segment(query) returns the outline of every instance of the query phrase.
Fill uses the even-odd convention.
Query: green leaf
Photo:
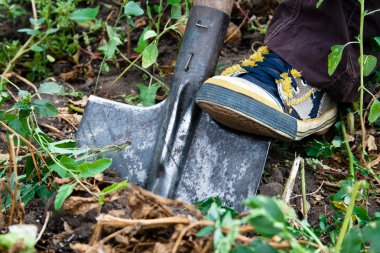
[[[40,185],[36,190],[36,195],[46,204],[49,200],[51,196],[55,193],[55,189],[48,189],[46,185]]]
[[[380,37],[375,37],[374,39],[378,46],[380,46]]]
[[[256,231],[264,236],[271,237],[283,231],[286,225],[286,221],[285,217],[276,201],[271,198],[263,196],[256,196],[245,201],[245,205],[249,206],[249,207],[253,208],[249,222],[251,225],[255,227]]]
[[[60,160],[60,162],[65,168],[67,168],[65,169],[61,167],[60,165],[56,164],[50,165],[49,168],[55,172],[62,178],[72,178],[72,176],[66,169],[74,171],[77,170],[78,166],[78,163],[73,159],[64,155],[63,155]]]
[[[323,2],[325,0],[318,0],[317,5],[316,3],[316,8],[319,8]]]
[[[380,114],[380,101],[377,99],[375,99],[374,103],[371,105],[369,114],[368,119],[370,123],[373,123],[379,118]]]
[[[365,225],[368,221],[369,223],[370,219],[368,215],[367,209],[361,206],[355,206],[353,210],[353,215],[355,215],[358,220],[358,221],[360,225]]]
[[[182,16],[182,12],[181,5],[179,4],[174,4],[171,9],[171,19],[172,19],[176,20],[181,18]]]
[[[147,14],[150,20],[154,20],[153,19],[151,8],[148,4],[146,7],[147,11]]]
[[[214,230],[214,226],[207,226],[205,227],[199,231],[196,235],[196,237],[202,237],[208,235]]]
[[[253,253],[256,251],[254,251],[248,247],[243,245],[239,245],[233,249],[231,253]]]
[[[88,8],[78,9],[68,16],[69,19],[79,23],[83,23],[95,19],[99,12],[99,7],[95,7],[97,8]]]
[[[142,64],[143,68],[147,68],[149,67],[156,62],[158,55],[158,49],[156,44],[150,44],[144,49],[142,59]]]
[[[153,30],[149,30],[145,32],[143,36],[143,40],[147,40],[149,39],[157,36],[157,33]]]
[[[163,6],[161,1],[159,5],[154,5],[154,7],[153,7],[155,11],[157,14],[162,13],[163,9]]]
[[[64,87],[54,82],[45,82],[41,84],[38,90],[39,92],[39,93],[55,95],[56,94],[60,95],[64,95]]]
[[[377,64],[377,58],[375,56],[369,55],[364,55],[363,68],[363,75],[365,76],[369,76],[373,70],[374,70]],[[359,65],[360,63],[361,58],[359,56]]]
[[[211,207],[211,206],[214,202],[218,207],[222,206],[222,203],[220,198],[218,197],[211,197],[195,202],[194,204],[203,214],[207,214],[207,213]]]
[[[339,136],[335,136],[331,143],[332,143],[332,145],[336,148],[337,148],[341,147],[342,143],[341,137]]]
[[[45,99],[40,99],[38,100],[34,100],[32,103],[32,104],[37,115],[43,117],[53,117],[57,115],[58,115],[58,111],[55,107],[49,100]]]
[[[12,115],[14,117],[11,117],[9,116],[8,126],[25,138],[28,139],[29,135],[30,137],[30,132],[28,128],[27,122],[24,120],[19,120],[16,116]]]
[[[127,17],[136,16],[140,16],[144,14],[144,10],[135,2],[134,1],[130,1],[125,5],[124,9],[124,13]]]
[[[167,3],[171,5],[180,4],[181,2],[181,0],[168,0]]]
[[[65,200],[70,196],[77,184],[78,183],[73,183],[75,184],[68,184],[62,185],[59,189],[55,199],[54,206],[56,211],[59,211],[61,208]]]
[[[38,28],[44,23],[46,19],[42,17],[42,18],[37,19],[31,18],[29,20],[32,25]]]
[[[26,253],[30,253],[35,252],[34,247],[36,243],[36,238],[33,237],[32,233],[29,233],[31,232],[27,230],[23,231],[19,230],[16,232],[9,232],[5,234],[1,234],[0,237],[0,251],[3,252],[12,252],[14,251],[10,249],[13,249],[17,247],[21,247],[16,252]],[[15,226],[23,226],[21,225],[12,225]],[[22,246],[22,250],[20,249]]]
[[[85,162],[79,165],[80,174],[78,176],[81,178],[86,178],[94,176],[97,174],[101,173],[110,167],[112,163],[112,160],[107,158],[102,158],[92,162],[94,163]]]
[[[76,156],[84,154],[90,151],[90,148],[77,148],[76,145],[76,141],[74,140],[63,140],[57,142],[49,143],[48,146],[49,151],[54,154],[63,154],[72,155]]]
[[[29,201],[35,198],[35,185],[30,184],[26,184],[22,186],[20,193],[22,202],[26,205]]]
[[[19,90],[18,95],[19,97],[23,97],[30,94],[28,91],[24,90]]]
[[[364,228],[362,233],[365,240],[370,243],[370,251],[368,252],[380,252],[379,250],[380,248],[380,239],[379,241],[380,235],[380,221],[378,220],[379,221],[372,222],[366,225],[366,227]]]
[[[120,190],[124,189],[128,186],[127,181],[127,180],[121,182],[115,183],[105,188],[101,191],[104,195]]]
[[[328,73],[330,77],[335,71],[341,60],[343,51],[345,46],[343,45],[335,45],[331,47],[331,51],[329,55],[328,56]]]
[[[279,252],[271,246],[265,241],[260,239],[256,240],[254,240],[251,244],[251,246],[254,250],[255,253],[274,253]]]
[[[35,45],[33,45],[29,48],[34,52],[41,52],[45,50],[43,48],[39,46],[34,44]]]
[[[145,33],[149,31],[150,29],[151,31],[151,27],[150,26],[146,26],[148,27],[145,27],[138,40],[137,46],[134,51],[138,53],[142,53],[144,50],[149,44],[146,40],[144,40]]]
[[[105,44],[98,48],[99,50],[103,52],[104,56],[108,59],[113,58],[115,55],[115,53],[117,46],[122,44],[122,42],[119,37],[119,36],[116,32],[112,27],[107,25],[107,32],[109,40]]]
[[[34,36],[38,34],[38,30],[27,28],[23,28],[25,29],[19,29],[18,32],[22,32],[27,34],[31,36]]]
[[[60,29],[54,28],[50,28],[46,30],[45,33],[46,34],[51,34],[56,32]]]
[[[161,87],[160,84],[156,83],[149,86],[146,86],[142,84],[138,84],[137,87],[139,88],[140,92],[140,97],[142,105],[146,107],[155,105],[155,102],[158,89]]]
[[[46,59],[50,62],[55,62],[55,58],[52,56],[48,54],[47,56],[46,54]]]
[[[359,227],[355,227],[349,231],[346,235],[343,242],[341,252],[354,253],[359,253],[361,249],[364,242],[362,236],[361,231]]]

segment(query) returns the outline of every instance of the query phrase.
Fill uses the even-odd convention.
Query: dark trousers
[[[327,64],[331,46],[339,44],[342,45],[350,41],[356,41],[356,37],[359,35],[360,15],[360,5],[358,0],[325,0],[317,10],[316,5],[317,0],[282,0],[277,9],[270,25],[265,40],[265,44],[273,51],[279,55],[296,69],[302,72],[303,76],[310,85],[316,87],[324,89],[340,102],[353,102],[359,94],[358,89],[360,85],[360,70],[358,61],[359,53],[359,44],[351,44],[345,48],[341,62],[332,76],[328,76],[328,71]],[[364,31],[364,53],[375,55],[378,60],[378,68],[380,61],[380,56],[379,52],[374,52],[371,48],[373,37],[380,36],[380,11],[365,18]],[[366,0],[366,10],[370,11],[380,8],[380,0]]]

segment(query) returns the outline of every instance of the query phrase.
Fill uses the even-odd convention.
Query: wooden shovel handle
[[[194,5],[201,6],[211,7],[212,8],[217,9],[224,12],[229,16],[230,16],[233,8],[234,0],[194,0]]]

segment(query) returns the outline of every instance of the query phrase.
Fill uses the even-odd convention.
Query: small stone
[[[259,188],[260,194],[270,196],[280,196],[282,195],[284,190],[284,186],[281,184],[277,182],[273,182],[266,184],[262,186]]]

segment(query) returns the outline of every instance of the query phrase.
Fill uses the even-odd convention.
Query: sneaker
[[[276,54],[263,45],[247,59],[243,60],[240,65],[235,65],[225,70],[221,76],[215,76],[207,80],[201,87],[196,98],[196,103],[216,121],[228,127],[241,131],[253,134],[266,136],[284,140],[299,140],[312,134],[324,131],[333,125],[337,116],[337,104],[325,91],[309,86],[302,76],[300,72],[294,69]]]

